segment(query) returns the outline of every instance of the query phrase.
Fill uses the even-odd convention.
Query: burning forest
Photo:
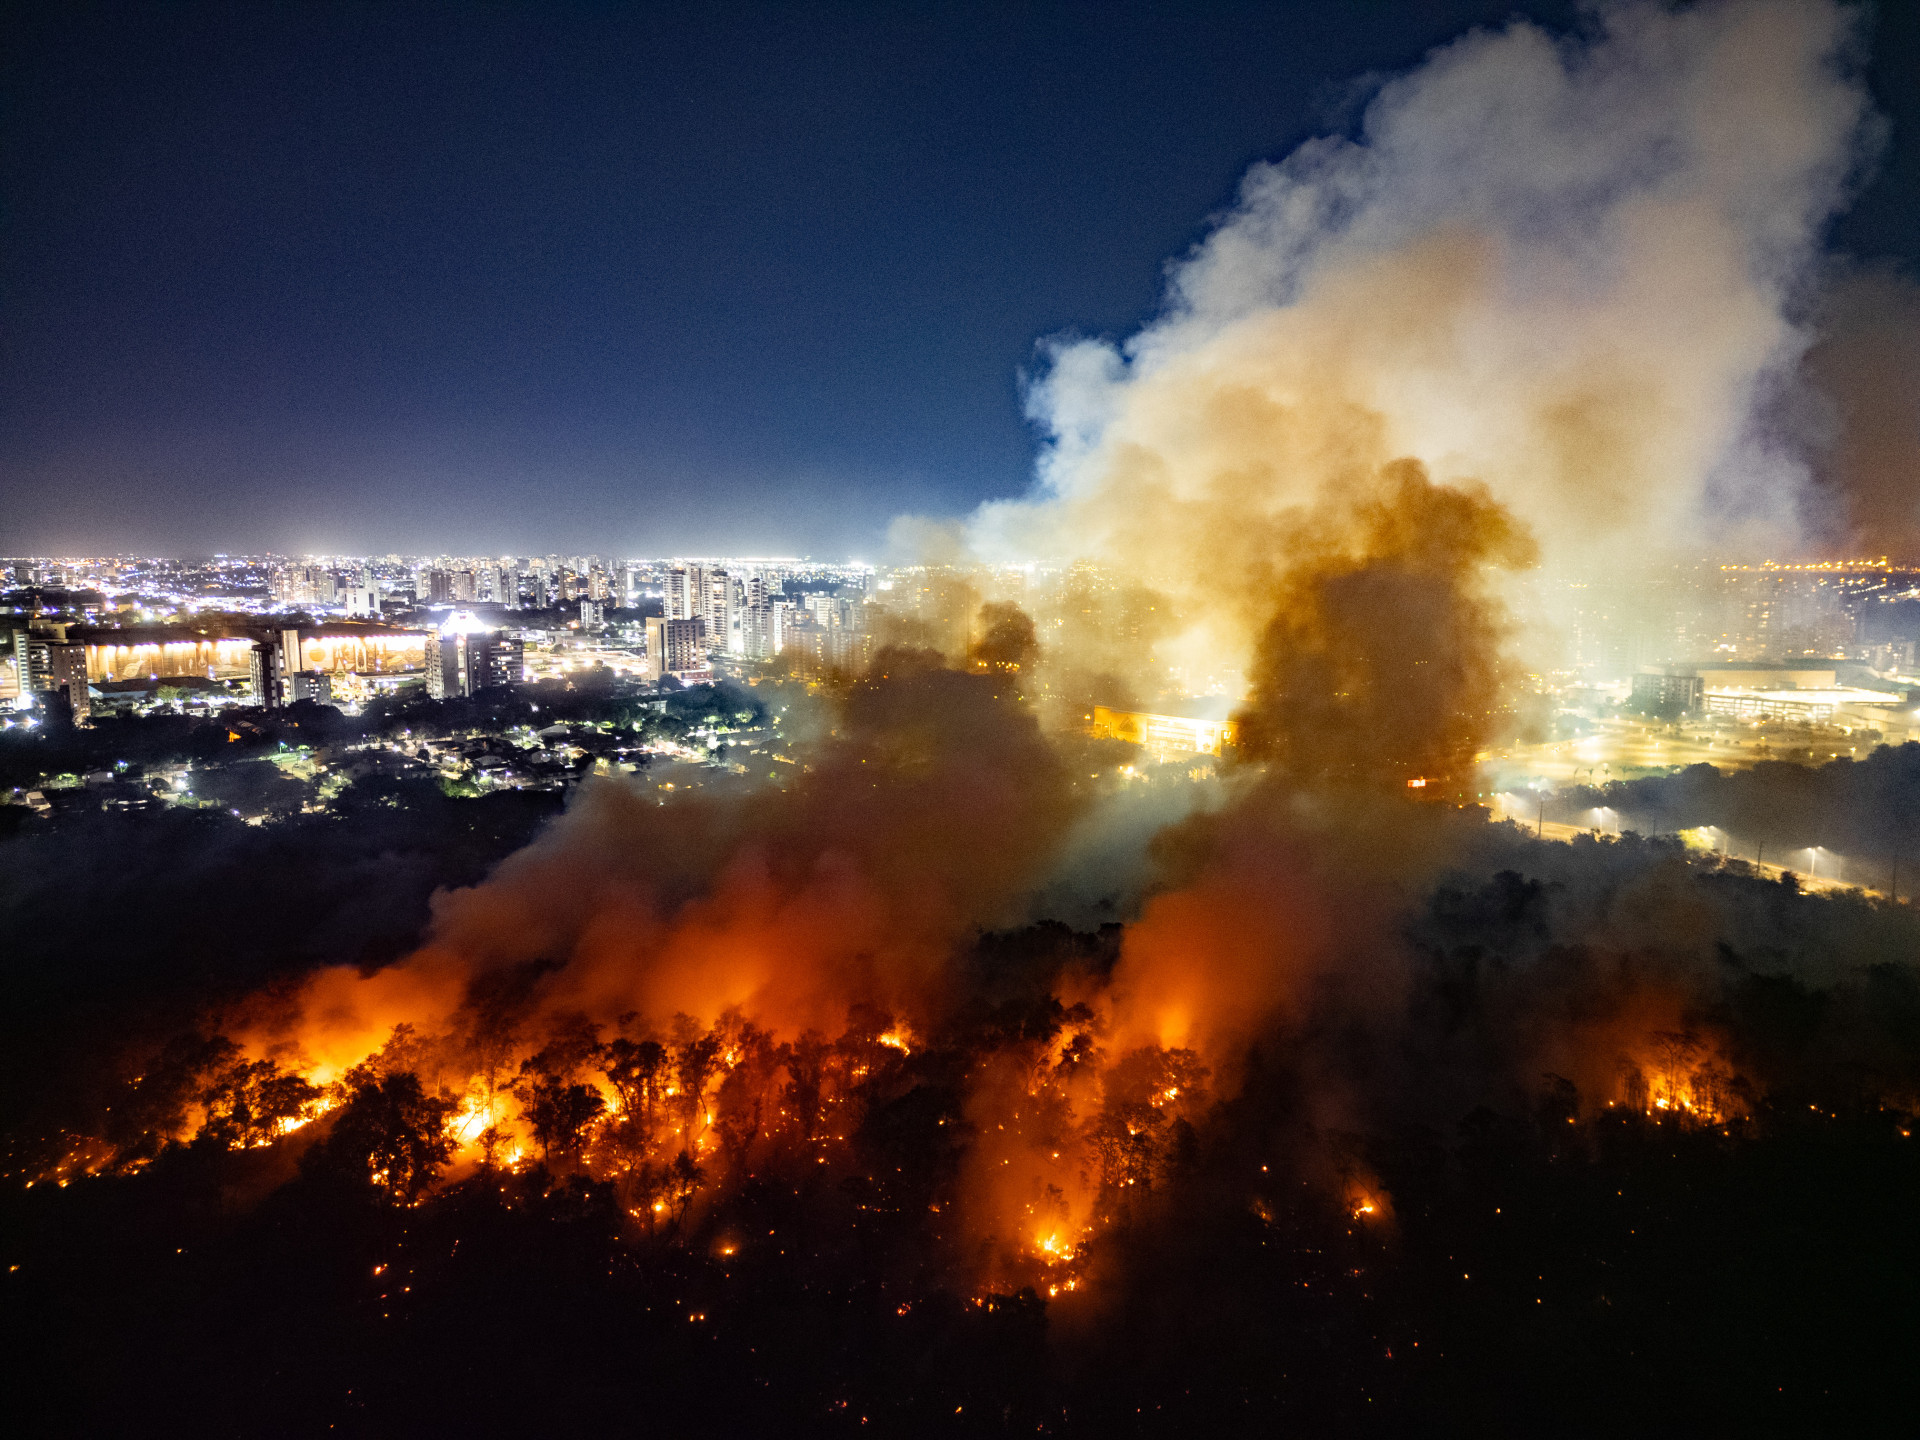
[[[1530,1427],[1573,1392],[1611,1424],[1729,1409],[1765,1426],[1828,1410],[1835,1374],[1884,1399],[1872,1374],[1910,1334],[1895,1293],[1914,1258],[1903,1215],[1920,1182],[1920,923],[1905,904],[1810,893],[1670,840],[1539,841],[1456,798],[1498,712],[1501,567],[1531,560],[1523,535],[1492,501],[1403,465],[1308,528],[1322,535],[1277,581],[1235,759],[1202,781],[1177,770],[1117,789],[1107,742],[1043,731],[1033,697],[1045,652],[883,650],[869,674],[793,695],[814,733],[793,776],[713,794],[590,779],[566,812],[475,884],[438,893],[422,945],[391,964],[325,967],[210,1000],[195,1026],[109,1053],[93,1111],[20,1148],[29,1283],[127,1288],[129,1306],[183,1304],[192,1326],[133,1353],[144,1318],[109,1319],[127,1374],[82,1404],[94,1424],[131,1424],[156,1385],[182,1390],[215,1428],[249,1431],[254,1407],[305,1392],[326,1424],[378,1434],[619,1422],[635,1413],[733,1430],[1178,1430],[1284,1416],[1393,1430],[1432,1408],[1461,1429]],[[1077,930],[1034,908],[1081,833],[1156,787],[1183,792],[1186,814],[1151,833],[1146,883],[1117,920]],[[36,1298],[67,1345],[81,1319],[45,1289]],[[1400,646],[1410,595],[1424,616],[1417,651]],[[1751,1263],[1795,1298],[1751,1297]],[[1411,683],[1421,707],[1372,714]],[[188,1364],[214,1338],[230,1360]]]
[[[1831,522],[1847,508],[1753,421],[1811,343],[1803,301],[1819,230],[1843,199],[1871,117],[1850,58],[1856,19],[1827,5],[1610,6],[1575,40],[1520,23],[1466,37],[1377,88],[1358,130],[1252,172],[1237,206],[1173,272],[1166,314],[1126,344],[1061,343],[1029,400],[1048,437],[1037,490],[955,526],[900,527],[949,584],[920,610],[881,605],[872,663],[816,678],[757,673],[751,701],[781,715],[794,763],[679,788],[612,768],[545,813],[475,798],[459,866],[398,835],[399,801],[355,819],[353,883],[288,883],[255,926],[201,925],[135,1007],[75,990],[49,1082],[8,1104],[13,1349],[42,1427],[75,1433],[1239,1434],[1310,1425],[1345,1433],[1799,1432],[1886,1419],[1920,1328],[1912,1212],[1920,1185],[1920,915],[1889,893],[1823,890],[1672,836],[1743,806],[1794,835],[1811,785],[1892,853],[1912,845],[1912,809],[1858,798],[1917,793],[1920,745],[1883,746],[1864,763],[1645,780],[1595,793],[1645,823],[1563,839],[1491,817],[1482,765],[1527,726],[1560,619],[1539,601],[1541,574],[1797,534],[1818,494]],[[1219,757],[1168,756],[1088,732],[1090,708],[1211,692],[1229,697],[1236,742]],[[127,862],[16,868],[10,913],[128,904]],[[1130,578],[1047,608],[1004,585],[1010,555]],[[365,946],[237,953],[239,929],[351,934],[356,906],[382,912]],[[200,895],[266,865],[265,840],[236,821]],[[183,872],[223,815],[196,831],[135,833],[127,852],[177,842]]]

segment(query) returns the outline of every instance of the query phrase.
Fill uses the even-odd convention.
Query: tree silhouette
[[[314,1115],[324,1092],[297,1074],[283,1073],[272,1060],[240,1061],[221,1069],[198,1097],[208,1113],[199,1134],[233,1150],[265,1145]]]
[[[457,1107],[454,1101],[426,1095],[418,1076],[410,1071],[377,1075],[362,1065],[349,1072],[345,1080],[348,1096],[325,1147],[330,1159],[362,1175],[400,1203],[416,1203],[452,1156],[454,1144],[446,1126]]]
[[[547,1075],[527,1076],[522,1093],[522,1109],[550,1167],[557,1158],[565,1170],[577,1167],[587,1143],[590,1129],[606,1110],[604,1098],[590,1086]]]

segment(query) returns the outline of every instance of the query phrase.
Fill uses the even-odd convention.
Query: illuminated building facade
[[[52,693],[63,693],[71,703],[73,720],[85,720],[90,714],[85,646],[75,643],[50,642],[46,645],[47,665],[47,690]]]
[[[520,682],[524,673],[524,648],[521,640],[506,635],[469,612],[456,612],[437,630],[429,633],[426,643],[426,682],[429,695],[437,699],[471,695],[480,690]]]
[[[648,617],[646,621],[646,641],[648,674],[656,682],[668,674],[688,672],[699,668],[706,664],[706,652],[704,620],[697,618]]]
[[[703,568],[696,564],[679,563],[672,566],[668,572],[665,587],[665,618],[672,620],[684,620],[704,615],[702,596],[705,582]]]
[[[256,643],[251,647],[249,675],[252,699],[263,708],[277,708],[280,699],[282,674],[279,647],[271,642]]]
[[[1694,673],[1668,673],[1664,671],[1643,671],[1632,676],[1631,694],[1634,704],[1644,707],[1676,708],[1688,712],[1698,711],[1705,688],[1701,677]]]
[[[303,700],[330,704],[333,698],[331,677],[323,672],[303,670],[291,673],[285,679],[283,692],[289,704]]]
[[[1878,691],[1839,686],[1824,689],[1750,690],[1708,690],[1704,701],[1708,713],[1738,720],[1791,722],[1818,725],[1843,723],[1847,719],[1863,720],[1870,712],[1899,709],[1902,703],[1898,697]],[[1843,716],[1842,711],[1857,712]]]
[[[1124,740],[1153,750],[1218,755],[1237,741],[1237,724],[1229,718],[1204,718],[1154,713],[1117,710],[1106,706],[1095,706],[1091,719],[1091,730],[1096,736]]]
[[[49,666],[49,641],[43,636],[37,636],[27,627],[17,626],[12,629],[12,657],[16,693],[23,702],[30,696],[50,689],[52,684]]]

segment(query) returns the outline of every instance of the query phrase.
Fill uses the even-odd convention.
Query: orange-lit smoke
[[[1351,136],[1325,136],[1245,175],[1237,207],[1172,271],[1164,316],[1122,344],[1076,338],[1055,345],[1030,407],[1052,437],[1033,496],[983,507],[968,534],[986,560],[1094,560],[1160,592],[1172,614],[1150,657],[1198,690],[1248,674],[1298,531],[1316,508],[1365,488],[1389,461],[1410,456],[1444,486],[1478,485],[1540,542],[1550,570],[1591,563],[1631,568],[1660,556],[1792,541],[1805,466],[1765,438],[1779,432],[1759,411],[1811,338],[1790,314],[1870,127],[1869,97],[1847,60],[1859,17],[1831,3],[1609,4],[1581,38],[1552,37],[1525,20],[1465,35],[1375,91]]]
[[[1242,752],[1298,779],[1403,787],[1410,780],[1458,779],[1466,773],[1506,692],[1504,611],[1487,592],[1490,571],[1524,569],[1536,559],[1532,538],[1480,487],[1436,487],[1416,461],[1389,464],[1340,515],[1315,518],[1317,534],[1291,548],[1304,552],[1276,585],[1272,612],[1256,648],[1249,704],[1239,718]]]
[[[658,1027],[682,1013],[709,1023],[732,1008],[785,1035],[816,1027],[833,1033],[856,1002],[920,1017],[938,1014],[947,1001],[947,959],[973,927],[994,924],[1027,884],[1075,812],[1062,767],[1031,717],[989,677],[955,673],[912,653],[894,652],[843,698],[837,727],[784,789],[768,786],[726,797],[683,791],[666,794],[613,779],[591,783],[566,817],[477,888],[439,897],[428,943],[409,961],[366,977],[342,968],[315,977],[289,1015],[266,1016],[254,1030],[254,1044],[300,1057],[330,1076],[374,1051],[398,1022],[429,1034],[509,1022],[533,1039],[554,1018],[581,1014],[608,1025],[632,1011]]]

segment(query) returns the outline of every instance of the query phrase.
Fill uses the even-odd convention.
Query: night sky
[[[1434,2],[1387,5],[489,6],[23,6],[8,12],[0,121],[0,552],[547,551],[794,553],[875,558],[888,520],[901,512],[953,514],[1026,487],[1035,443],[1022,412],[1021,377],[1049,334],[1126,334],[1156,310],[1164,264],[1199,239],[1249,163],[1352,121],[1360,76],[1402,68],[1465,28],[1520,12],[1562,27],[1573,6]],[[1869,77],[1892,131],[1879,171],[1832,236],[1837,251],[1920,266],[1920,6],[1902,1],[1879,14]]]

